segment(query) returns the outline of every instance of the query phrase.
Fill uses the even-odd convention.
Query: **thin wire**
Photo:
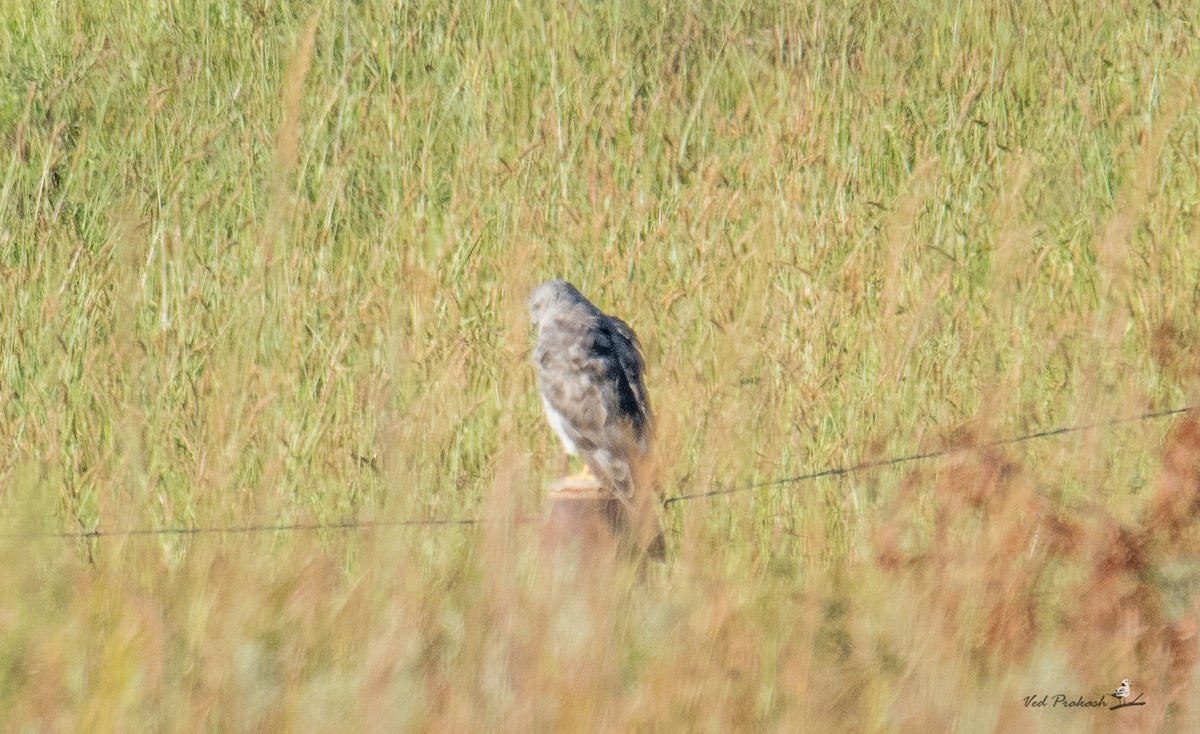
[[[1008,445],[1137,422],[1142,422],[1181,414],[1200,409],[1200,405],[1141,414],[1137,416],[1116,419],[1102,422],[1044,430],[1029,434],[992,441],[987,443],[943,449],[928,452],[861,463],[847,467],[831,468],[811,473],[733,487],[725,487],[703,492],[676,495],[663,500],[662,504],[666,506],[687,500],[733,494],[768,487],[793,484],[823,478],[841,476],[866,470],[943,457],[951,455]]]
[[[682,501],[732,494],[768,487],[790,485],[823,478],[841,476],[867,470],[932,459],[989,448],[1015,444],[1125,424],[1148,421],[1199,410],[1200,406],[1187,406],[1101,422],[1050,429],[975,445],[950,448],[862,463],[846,467],[829,468],[816,472],[732,487],[725,487],[703,492],[676,495],[662,500],[664,508]],[[137,536],[186,536],[216,534],[248,534],[264,532],[279,532],[345,530],[382,527],[460,527],[484,524],[483,518],[432,518],[388,521],[348,521],[328,523],[306,523],[217,527],[181,527],[126,529],[109,531],[97,530],[43,534],[9,534],[0,537],[92,539]],[[518,523],[530,522],[534,518],[517,518]]]
[[[137,536],[181,536],[215,534],[246,534],[264,532],[318,531],[327,530],[351,530],[378,527],[421,526],[467,526],[482,523],[480,518],[451,518],[445,519],[379,521],[348,521],[328,523],[307,523],[213,527],[181,527],[126,529],[108,531],[98,530],[44,534],[7,534],[0,537],[11,538],[61,538],[82,539]]]

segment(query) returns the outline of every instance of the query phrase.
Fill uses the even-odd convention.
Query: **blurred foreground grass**
[[[638,583],[621,574],[581,590],[536,556],[533,534],[505,519],[538,510],[543,483],[562,469],[559,446],[542,420],[529,366],[524,297],[540,279],[563,276],[634,325],[645,342],[669,495],[1199,401],[1200,169],[1200,13],[1189,4],[903,3],[509,3],[29,2],[0,3],[0,446],[0,723],[6,731],[395,730],[1095,730],[1100,727],[1195,729],[1200,429],[1186,420],[1139,424],[921,464],[671,506],[672,562]],[[486,527],[74,540],[26,537],[43,531],[488,516]],[[1123,711],[1025,708],[1023,696],[1060,692],[1093,700],[1128,676],[1149,704]]]

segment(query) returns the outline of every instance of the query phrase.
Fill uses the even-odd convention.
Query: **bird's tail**
[[[665,536],[664,536],[657,518],[654,518],[655,534],[646,549],[647,556],[653,560],[659,562],[666,562],[666,551]]]
[[[665,540],[657,513],[657,498],[648,461],[629,461],[615,457],[610,452],[597,452],[592,456],[584,457],[595,475],[602,480],[621,503],[625,516],[621,529],[638,552],[645,552],[652,560],[665,561],[666,553]]]
[[[661,502],[662,488],[662,468],[654,452],[647,453],[643,451],[638,460],[634,462],[632,476],[638,507],[634,517],[640,519],[642,526],[641,538],[647,543],[643,546],[648,557],[659,562],[666,562],[666,543],[658,513]]]

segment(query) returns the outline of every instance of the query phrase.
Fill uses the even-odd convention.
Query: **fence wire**
[[[1160,419],[1200,410],[1200,406],[1187,406],[1092,423],[1054,428],[978,444],[949,448],[866,462],[754,483],[724,486],[701,492],[672,495],[661,500],[665,509],[682,502],[727,495],[772,487],[791,485],[909,463],[937,459],[953,455],[1051,438],[1071,434]],[[206,527],[174,527],[107,530],[94,529],[85,531],[10,535],[4,537],[85,539],[140,536],[179,536],[226,535],[288,532],[354,530],[373,528],[416,527],[463,527],[483,524],[487,520],[477,517],[352,521]],[[518,522],[528,522],[537,518],[520,518]]]

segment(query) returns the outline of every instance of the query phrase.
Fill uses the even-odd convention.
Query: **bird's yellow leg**
[[[589,466],[584,462],[580,470],[580,471],[570,477],[572,480],[590,480],[594,478]]]

